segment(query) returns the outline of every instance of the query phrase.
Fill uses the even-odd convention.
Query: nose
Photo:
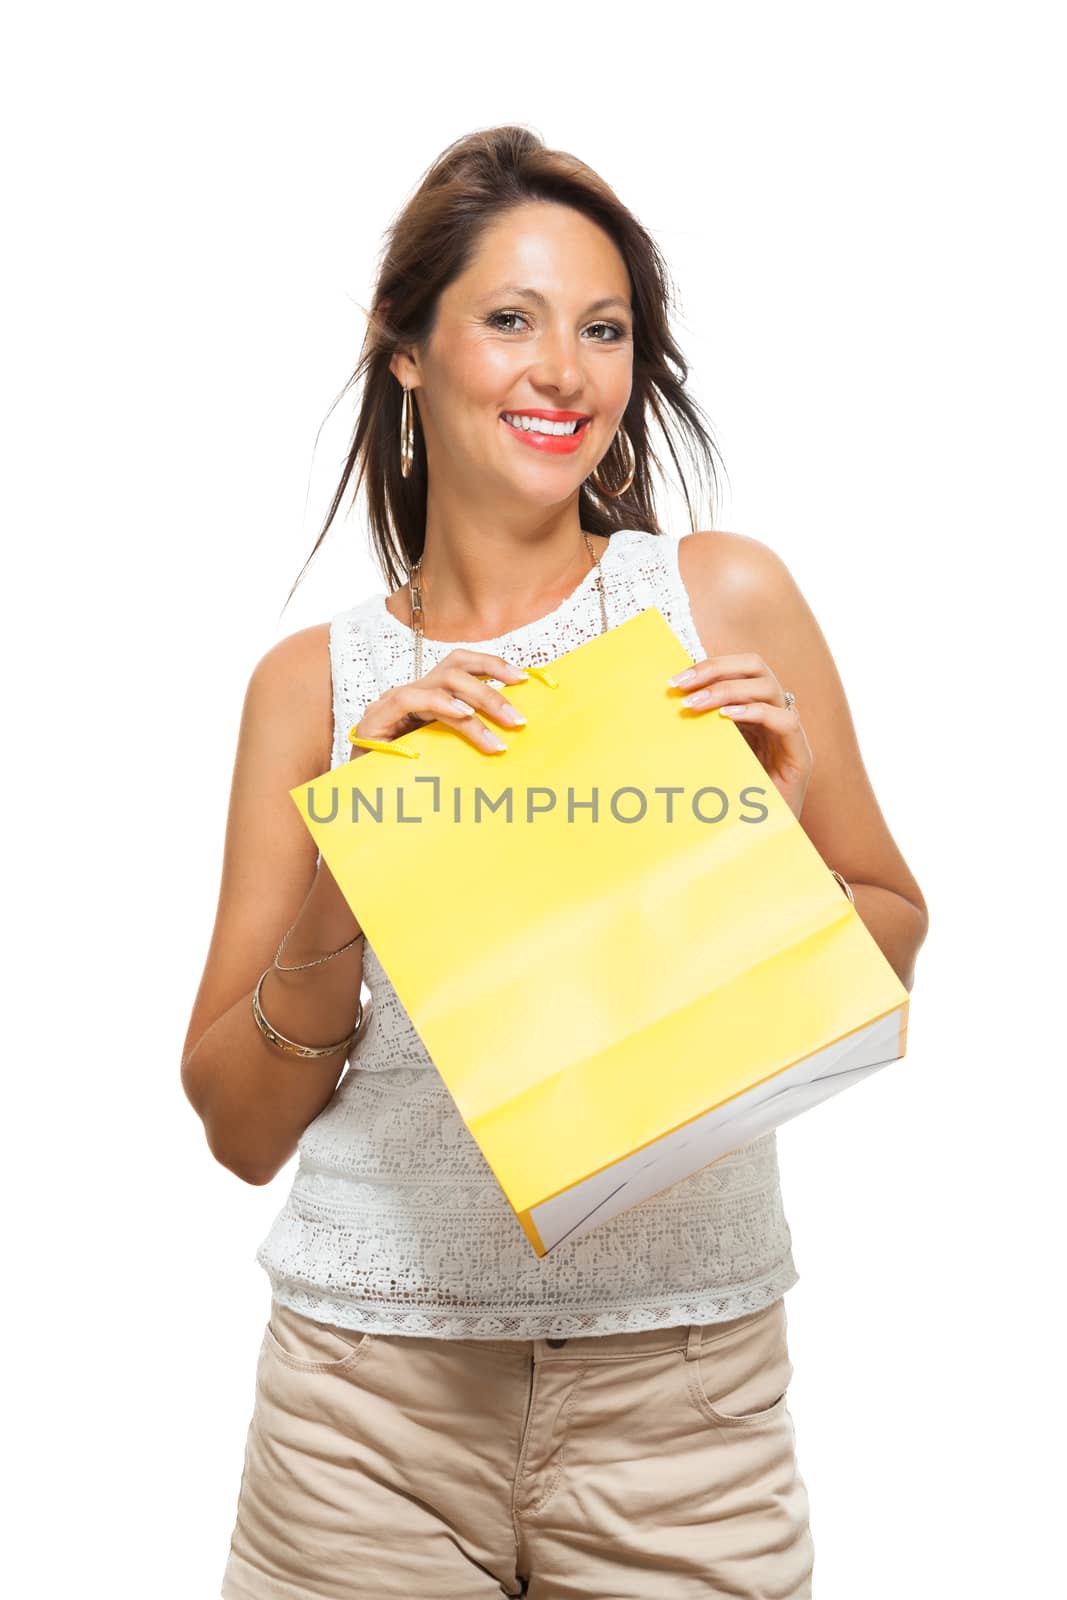
[[[583,382],[579,346],[569,332],[545,333],[538,345],[537,356],[531,375],[531,380],[543,389],[551,389],[559,398],[568,399],[578,394]]]

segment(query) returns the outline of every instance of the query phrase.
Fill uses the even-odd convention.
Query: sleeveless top
[[[273,1299],[308,1317],[373,1333],[459,1338],[530,1339],[631,1331],[732,1319],[771,1304],[798,1281],[779,1186],[776,1129],[542,1257],[537,1257],[368,940],[364,944],[363,982],[370,991],[369,1015],[333,1098],[301,1134],[291,1190],[254,1257],[270,1278]],[[334,616],[329,627],[334,719],[333,768],[350,760],[349,731],[386,688],[413,680],[415,634],[386,609],[384,590]],[[616,530],[600,559],[609,628],[655,605],[695,661],[705,658],[678,565],[678,539],[637,530]],[[601,633],[602,619],[593,569],[555,610],[496,639],[463,642],[522,666],[545,665]],[[423,638],[424,673],[458,645]]]

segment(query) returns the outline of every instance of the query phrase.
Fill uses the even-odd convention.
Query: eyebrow
[[[546,297],[534,288],[509,283],[498,286],[483,298],[491,299],[510,294],[527,298],[543,307],[547,305]],[[607,296],[593,302],[585,309],[587,314],[612,306],[618,306],[627,311],[633,310],[627,300],[616,296]]]

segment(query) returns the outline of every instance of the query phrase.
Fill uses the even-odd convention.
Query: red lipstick
[[[516,427],[507,422],[503,413],[500,419],[511,435],[530,447],[549,453],[569,454],[577,450],[590,420],[588,414],[566,411],[535,408],[523,408],[510,414],[560,422],[576,421],[580,424],[572,435],[561,435],[541,433]]]

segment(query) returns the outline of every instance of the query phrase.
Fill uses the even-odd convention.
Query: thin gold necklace
[[[415,679],[422,677],[423,612],[421,597],[421,567],[422,555],[409,570],[409,578],[411,598],[411,624],[415,639]],[[608,629],[605,594],[601,568],[601,558],[593,548],[586,532],[582,529],[582,534],[588,553],[595,564],[596,574],[596,585],[599,594],[602,622],[602,633],[606,633]]]

